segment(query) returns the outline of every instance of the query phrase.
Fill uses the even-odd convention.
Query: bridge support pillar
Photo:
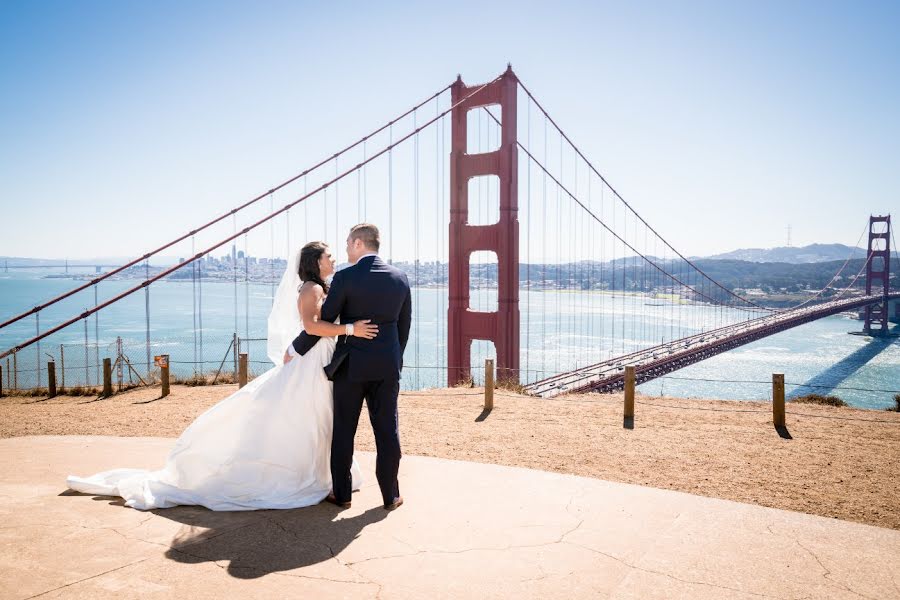
[[[890,273],[890,258],[891,216],[874,216],[870,217],[868,241],[868,262],[866,266],[866,295],[882,293],[884,298],[881,303],[865,306],[864,331],[865,335],[878,336],[887,335],[889,306],[888,298]]]
[[[517,145],[517,79],[510,66],[501,77],[451,111],[452,140],[450,166],[449,284],[448,330],[448,385],[453,386],[471,378],[471,344],[474,339],[493,341],[497,354],[497,380],[519,381],[520,330],[518,253],[519,241],[517,175],[518,158]],[[469,278],[471,254],[477,251],[491,251],[496,254],[498,265],[498,310],[494,312],[478,312],[470,309],[470,282]],[[501,144],[496,151],[479,154],[467,154],[467,116],[469,111],[491,105],[499,105],[501,110]],[[486,225],[469,225],[468,183],[470,178],[495,174],[499,179],[500,197],[498,223]],[[459,77],[450,90],[454,106],[481,86],[466,86]]]

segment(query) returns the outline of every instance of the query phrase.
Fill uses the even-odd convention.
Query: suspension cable
[[[86,283],[34,307],[1,323],[0,330],[28,316],[44,309],[119,273],[177,244],[248,207],[299,179],[304,177],[371,138],[426,104],[437,98],[453,86],[450,84],[397,117],[327,158],[239,206],[161,246],[125,264],[95,278]]]
[[[736,294],[719,283],[678,251],[637,213],[633,207],[617,192],[571,140],[536,99],[527,87],[517,78],[518,83],[523,90],[567,142],[589,167],[627,208],[671,249],[679,257],[729,295],[757,308],[773,312],[778,312],[770,308],[759,305],[752,301]]]
[[[605,223],[567,188],[539,161],[534,156],[522,143],[517,141],[517,146],[524,151],[529,158],[548,176],[549,176],[558,187],[558,191],[562,190],[595,220],[620,241],[629,249],[659,270],[682,286],[692,290],[696,294],[700,295],[717,304],[724,304],[700,292],[684,283],[680,278],[666,272],[658,265],[644,254],[640,252],[619,235]],[[732,296],[742,301],[750,304],[756,308],[770,313],[779,312],[775,309],[762,306],[745,299],[738,295],[731,292],[719,284],[716,284],[721,288],[727,292]],[[694,266],[685,258],[673,248],[641,218],[632,209],[632,213],[634,214],[664,242],[670,249],[683,259],[683,261]],[[536,100],[535,103],[544,113],[547,120],[554,124],[561,136],[571,143],[565,135],[547,114]],[[625,306],[624,286],[626,266],[624,254],[624,249],[623,252],[623,310]],[[714,283],[717,282],[708,276],[701,270],[696,269]],[[561,240],[558,235],[558,247],[561,257]],[[490,111],[485,112],[497,121]],[[607,186],[615,193],[617,197],[622,198],[607,184]],[[595,169],[594,171],[603,180],[602,176]],[[573,146],[576,151],[587,162],[578,150]],[[626,214],[623,219],[628,216]],[[726,304],[725,306],[731,306]],[[631,209],[630,205],[628,208]],[[604,183],[606,183],[604,178]],[[562,154],[561,161],[562,163]]]
[[[216,249],[265,223],[298,204],[326,189],[333,184],[390,151],[437,121],[442,117],[469,100],[500,79],[501,75],[493,80],[480,86],[438,115],[368,158],[321,185],[312,191],[289,203],[276,211],[245,227],[241,231],[226,238],[178,264],[174,265],[149,279],[78,315],[12,348],[0,353],[0,359],[19,351],[64,328],[99,311],[112,304],[190,264]]]

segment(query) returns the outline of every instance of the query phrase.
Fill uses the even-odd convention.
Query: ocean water
[[[174,375],[188,376],[195,372],[233,371],[235,358],[232,343],[237,333],[241,351],[249,354],[252,373],[259,374],[272,367],[265,355],[265,329],[273,285],[205,280],[197,284],[187,281],[162,281],[102,310],[99,315],[76,323],[17,354],[14,364],[10,357],[1,361],[4,387],[46,385],[46,361],[54,360],[67,385],[97,385],[103,357],[116,358],[118,337],[129,360],[122,372],[124,382],[153,373],[153,355],[169,354]],[[892,395],[900,392],[900,338],[880,340],[849,334],[861,330],[861,322],[839,314],[765,338],[639,386],[643,394],[763,401],[771,397],[771,373],[784,373],[789,397],[809,393],[836,395],[855,406],[877,409],[893,405]],[[522,379],[532,381],[666,340],[681,337],[746,318],[747,312],[715,310],[704,306],[666,304],[648,297],[560,291],[520,292]],[[446,289],[420,288],[413,291],[414,314],[413,328],[405,356],[404,389],[446,386]],[[80,282],[65,278],[47,278],[46,271],[0,272],[0,321],[77,286]],[[41,313],[39,324],[33,315],[0,331],[0,350],[11,347],[94,306],[94,291],[82,292]],[[472,351],[473,378],[482,380],[484,359],[494,355],[492,343],[475,341]],[[496,289],[473,290],[472,309],[489,311],[496,307]],[[131,280],[100,283],[96,299],[101,303],[137,283]]]

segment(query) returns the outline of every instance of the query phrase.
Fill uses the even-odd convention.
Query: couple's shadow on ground
[[[287,571],[332,560],[360,535],[363,529],[386,518],[389,514],[380,504],[357,515],[355,511],[341,511],[332,504],[323,503],[315,506],[295,509],[228,512],[215,512],[201,507],[185,506],[149,511],[156,515],[184,525],[171,542],[164,555],[173,561],[189,564],[220,562],[231,576],[244,579],[254,579],[271,573]],[[94,497],[99,501],[110,501],[110,497]],[[120,498],[112,505],[125,506]]]

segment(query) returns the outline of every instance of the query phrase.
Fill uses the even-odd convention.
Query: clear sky
[[[471,83],[490,80],[510,62],[523,80],[625,198],[681,251],[694,255],[785,244],[788,224],[794,245],[821,242],[855,243],[868,213],[900,212],[900,2],[530,2],[360,3],[244,2],[81,2],[2,2],[0,13],[0,255],[75,258],[136,255],[245,200],[330,153],[450,82],[459,73]]]

